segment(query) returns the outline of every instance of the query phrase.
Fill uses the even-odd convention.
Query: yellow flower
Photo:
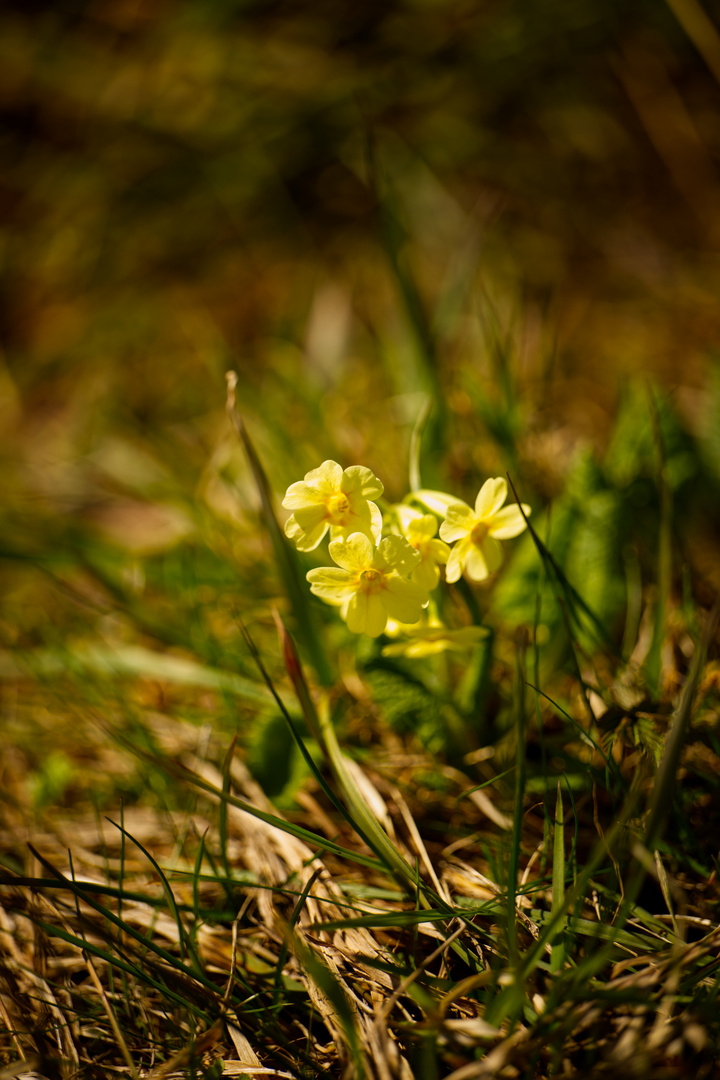
[[[329,553],[338,567],[317,568],[308,572],[307,577],[313,593],[328,603],[339,606],[341,615],[352,632],[377,637],[384,631],[389,616],[399,621],[412,624],[420,619],[423,606],[428,600],[428,592],[419,585],[407,579],[407,574],[420,562],[420,556],[404,538],[393,535],[383,538],[376,549],[366,535],[356,531],[345,540],[333,540],[329,546]]]
[[[379,542],[382,530],[382,515],[376,504],[370,500],[379,497],[383,491],[383,485],[367,467],[351,466],[343,471],[337,462],[328,459],[319,468],[309,471],[303,480],[290,485],[282,504],[284,508],[294,511],[286,522],[285,531],[300,551],[310,551],[317,547],[330,528],[332,538],[345,537],[358,531],[375,542]]]
[[[473,626],[452,630],[447,628],[437,619],[431,619],[427,624],[418,626],[388,625],[387,632],[391,634],[404,633],[407,639],[385,646],[382,651],[382,656],[404,656],[410,658],[421,658],[447,651],[463,652],[473,647],[489,633],[486,628]]]
[[[450,552],[449,546],[441,540],[435,538],[438,526],[436,517],[432,514],[424,514],[404,503],[393,507],[400,530],[411,546],[417,550],[422,558],[410,574],[410,579],[428,590],[435,589],[440,578],[439,564],[447,563]]]
[[[446,570],[447,582],[457,582],[464,570],[473,581],[482,581],[499,567],[503,558],[502,548],[498,540],[515,537],[525,529],[526,524],[519,507],[515,505],[502,508],[507,495],[507,482],[499,477],[485,481],[476,499],[474,511],[464,503],[458,502],[448,507],[446,518],[440,528],[440,538],[451,543],[456,542],[449,557]],[[530,507],[524,504],[522,508],[526,515],[530,514]]]

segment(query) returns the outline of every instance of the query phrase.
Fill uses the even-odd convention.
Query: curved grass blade
[[[203,974],[201,970],[189,972],[186,966],[173,954],[120,918],[105,906],[92,898],[92,894],[88,893],[80,883],[69,879],[32,846],[27,844],[34,857],[55,877],[60,880],[75,897],[99,913],[109,923],[142,946],[144,952],[152,954],[166,963],[179,974],[201,985],[213,995],[217,995],[217,986]],[[112,954],[94,950],[92,951],[106,960],[112,960]],[[91,944],[80,937],[77,941],[80,948],[90,948]],[[202,1015],[207,1018],[208,1014],[203,1011]]]
[[[203,972],[203,966],[191,936],[184,923],[169,882],[163,870],[148,850],[134,837],[121,826],[107,819],[116,828],[125,834],[130,841],[141,851],[156,871],[160,879],[168,906],[178,928],[179,940],[184,953],[186,950],[191,959],[193,966],[199,974]]]
[[[216,798],[226,801],[230,805],[247,813],[270,825],[302,840],[311,847],[330,852],[341,858],[383,873],[386,868],[381,861],[361,854],[322,837],[292,822],[265,812],[238,797],[224,792],[199,776],[182,764],[168,761],[160,761],[156,763],[167,773],[185,781]]]
[[[616,659],[621,659],[615,644],[602,622],[592,610],[581,595],[570,582],[547,547],[540,538],[523,509],[517,491],[509,474],[506,473],[510,486],[530,535],[546,568],[552,570],[552,576],[562,591],[567,610],[578,627],[583,627],[576,609],[580,609],[595,630],[597,637]],[[563,599],[556,593],[559,604],[563,607]]]

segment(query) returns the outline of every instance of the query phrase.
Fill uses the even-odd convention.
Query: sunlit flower
[[[503,507],[507,494],[507,482],[499,477],[485,481],[476,499],[474,512],[468,505],[458,502],[448,507],[446,518],[440,527],[440,538],[454,544],[446,568],[446,578],[449,583],[456,582],[464,571],[471,580],[482,581],[501,565],[503,554],[499,541],[517,536],[525,529],[526,524],[518,505]],[[530,507],[524,504],[522,508],[526,515],[530,514]]]
[[[446,563],[450,554],[450,547],[441,540],[435,538],[438,526],[436,517],[432,514],[423,514],[418,510],[404,504],[393,507],[400,530],[412,547],[418,551],[421,557],[420,561],[410,574],[410,579],[428,590],[432,590],[437,586],[440,576],[439,565]]]
[[[317,568],[308,572],[307,577],[313,593],[328,603],[339,606],[341,614],[351,631],[376,637],[384,631],[389,616],[403,623],[413,624],[420,619],[423,606],[428,600],[428,591],[406,577],[420,561],[420,555],[403,537],[392,535],[384,537],[376,549],[366,535],[356,531],[345,540],[333,540],[329,545],[329,553],[338,567]]]
[[[430,619],[426,624],[406,626],[396,623],[388,623],[386,632],[391,635],[400,634],[405,635],[405,640],[394,642],[384,647],[381,653],[385,656],[404,656],[408,658],[421,658],[447,651],[464,652],[472,648],[487,635],[488,631],[483,627],[472,626],[452,630],[443,625],[438,619]]]
[[[380,540],[382,529],[382,515],[376,504],[370,500],[377,498],[383,493],[383,485],[367,467],[353,466],[343,470],[336,461],[327,460],[319,468],[309,471],[303,480],[289,485],[282,506],[293,511],[285,526],[286,535],[293,540],[300,551],[310,551],[317,547],[329,529],[333,538],[346,537],[353,533],[361,533],[376,543]]]

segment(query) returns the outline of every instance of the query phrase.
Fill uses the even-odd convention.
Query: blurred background
[[[657,581],[660,472],[675,501],[676,586],[708,603],[720,583],[717,541],[720,463],[720,46],[718,5],[686,0],[429,0],[353,5],[293,0],[97,0],[51,3],[6,4],[0,16],[1,179],[0,184],[0,463],[3,487],[3,647],[62,646],[93,633],[116,646],[138,634],[114,611],[109,595],[136,614],[142,633],[217,664],[221,641],[240,640],[224,606],[239,603],[246,618],[265,618],[278,590],[250,476],[224,414],[226,369],[239,372],[238,402],[278,495],[327,456],[372,467],[394,501],[406,493],[410,433],[427,394],[435,402],[423,449],[423,482],[473,499],[483,479],[509,468],[536,512],[560,496],[570,508],[554,532],[568,572],[620,637],[628,604],[632,647],[646,583]],[[533,620],[536,560],[531,544],[497,597],[502,617]]]
[[[697,1],[445,0],[364,5],[226,0],[100,0],[6,5],[0,18],[2,427],[6,479],[29,500],[49,500],[57,510],[105,515],[108,481],[151,480],[159,463],[191,484],[218,443],[225,368],[237,367],[247,415],[259,410],[293,448],[287,478],[332,450],[379,468],[402,495],[404,464],[387,477],[387,453],[372,450],[417,413],[412,394],[428,389],[442,396],[458,427],[449,449],[452,470],[488,472],[497,464],[477,448],[476,414],[511,391],[525,403],[516,434],[539,474],[533,481],[551,492],[576,440],[606,438],[623,380],[648,374],[665,384],[686,421],[699,426],[719,331],[720,241],[720,37]],[[300,405],[308,398],[316,409],[314,431]]]

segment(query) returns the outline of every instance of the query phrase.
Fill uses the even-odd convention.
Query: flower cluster
[[[313,593],[328,603],[337,606],[351,631],[377,638],[389,625],[405,624],[405,629],[419,624],[430,601],[430,594],[440,581],[442,565],[449,583],[457,582],[464,573],[471,581],[483,581],[500,566],[503,556],[499,541],[517,536],[525,529],[529,506],[504,506],[508,486],[503,478],[488,479],[481,488],[473,508],[445,492],[415,491],[405,502],[389,509],[385,521],[375,501],[383,492],[382,482],[367,468],[355,465],[343,470],[339,463],[329,460],[289,487],[282,505],[292,512],[285,525],[286,534],[301,551],[312,551],[330,531],[329,553],[336,566],[315,568],[306,575]],[[417,647],[406,652],[417,656],[444,650],[471,647],[478,639],[477,634],[447,630],[434,616],[411,634]]]

